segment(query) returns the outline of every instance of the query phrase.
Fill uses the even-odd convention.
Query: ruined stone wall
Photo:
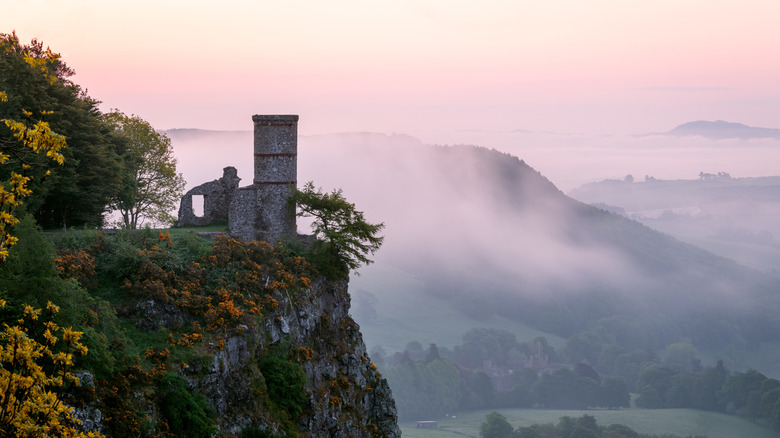
[[[178,215],[177,226],[185,226],[189,225],[204,226],[217,222],[227,222],[229,217],[229,209],[235,192],[241,179],[237,177],[237,171],[235,167],[230,166],[224,168],[222,178],[202,184],[189,190],[182,198]],[[204,212],[202,216],[195,215],[193,208],[193,199],[195,195],[203,195]]]
[[[255,233],[255,225],[258,218],[262,200],[258,200],[258,192],[253,186],[239,188],[234,194],[233,201],[230,206],[229,211],[229,234],[233,237],[248,242],[256,240]]]

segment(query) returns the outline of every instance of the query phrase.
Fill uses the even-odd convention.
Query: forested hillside
[[[302,152],[312,164],[301,163],[320,182],[341,181],[346,194],[386,220],[387,242],[379,259],[402,270],[423,284],[424,291],[459,309],[464,316],[478,321],[496,315],[515,319],[536,328],[568,338],[579,333],[597,333],[601,343],[628,349],[661,350],[668,344],[687,340],[704,352],[719,353],[730,347],[739,352],[763,342],[777,342],[778,280],[661,233],[635,221],[571,199],[520,158],[493,150],[471,146],[426,146],[406,137],[365,134],[312,137],[301,141]],[[331,166],[316,166],[312,163],[327,163],[331,156],[348,157],[361,165],[345,166],[335,173]],[[392,301],[392,296],[379,296],[375,308],[381,320],[383,300]],[[738,353],[729,357],[736,369],[744,366]],[[361,288],[371,292],[371,285],[357,280]]]

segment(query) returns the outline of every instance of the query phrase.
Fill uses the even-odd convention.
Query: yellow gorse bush
[[[60,310],[57,306],[49,302],[46,308],[47,321],[42,320],[43,309],[37,309],[28,305],[24,305],[22,317],[13,325],[3,324],[3,330],[0,334],[0,437],[102,437],[98,432],[83,433],[76,428],[81,422],[73,416],[73,408],[62,402],[56,392],[68,383],[79,385],[79,379],[70,372],[73,365],[73,354],[85,355],[88,348],[79,342],[82,333],[69,328],[62,328],[49,319]],[[40,340],[34,339],[25,328],[27,324],[41,330]],[[0,308],[5,307],[6,302],[0,299]],[[52,364],[45,368],[42,363]],[[60,349],[54,348],[59,343]]]
[[[64,161],[62,150],[66,145],[65,137],[52,131],[48,123],[41,120],[33,121],[31,112],[23,110],[24,122],[7,119],[0,120],[8,127],[12,134],[12,139],[6,140],[0,139],[0,166],[8,165],[13,158],[18,159],[23,170],[29,170],[30,166],[20,158],[20,151],[30,150],[36,154],[44,155],[49,159],[61,165]],[[17,242],[16,238],[10,235],[11,228],[18,223],[18,219],[14,215],[14,210],[23,203],[23,198],[31,194],[28,184],[32,178],[12,171],[8,180],[0,183],[0,262],[7,258],[9,248]],[[47,48],[42,57],[35,57],[25,52],[24,59],[33,70],[42,75],[53,85],[58,79],[57,75],[50,73],[50,67],[60,56]],[[0,102],[7,102],[7,95],[4,91],[0,91]],[[0,50],[10,51],[10,47],[0,42]],[[50,111],[42,111],[41,116],[51,115]]]

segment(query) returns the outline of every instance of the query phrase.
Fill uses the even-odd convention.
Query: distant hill
[[[769,138],[780,139],[780,129],[753,127],[739,123],[729,122],[720,120],[716,121],[695,121],[682,124],[666,133],[670,135],[681,136],[700,136],[713,139],[717,139],[738,138],[742,139],[763,138]]]
[[[658,230],[763,271],[777,274],[780,263],[780,176],[773,176],[746,178],[733,178],[726,174],[716,175],[702,173],[698,180],[658,180],[650,177],[643,181],[607,180],[585,184],[569,192],[571,196],[581,201],[630,217]]]
[[[458,309],[466,320],[479,321],[499,316],[513,319],[534,328],[566,337],[593,326],[599,319],[628,316],[636,331],[622,345],[627,349],[662,349],[666,344],[687,339],[702,350],[719,351],[739,339],[758,342],[780,337],[780,320],[776,320],[776,279],[651,229],[635,221],[576,201],[558,190],[548,179],[516,156],[476,146],[430,146],[408,136],[358,133],[299,137],[298,182],[312,181],[326,190],[342,187],[345,197],[366,213],[367,220],[386,222],[386,241],[377,258],[377,265],[391,265],[422,285],[420,289],[439,299],[442,306]],[[251,182],[251,137],[236,146],[226,136],[198,144],[173,138],[183,165],[198,156],[198,167],[206,163],[213,168],[208,179],[219,177],[222,163],[237,165],[240,177]],[[378,295],[375,306],[378,324],[392,311],[398,298],[391,293],[380,295],[367,281],[355,280],[358,288]],[[427,320],[436,320],[443,311],[434,307],[426,308]],[[420,324],[396,314],[404,324]],[[625,339],[627,330],[621,329],[614,335]]]

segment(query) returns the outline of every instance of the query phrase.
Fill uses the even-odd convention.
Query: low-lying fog
[[[611,178],[622,178],[631,173],[637,181],[649,176],[659,179],[697,179],[700,172],[710,173],[727,172],[733,177],[773,176],[780,173],[776,164],[780,161],[780,139],[733,139],[713,140],[696,136],[647,135],[643,136],[591,136],[587,135],[520,132],[454,131],[431,135],[424,139],[418,139],[401,134],[390,134],[388,141],[404,144],[476,145],[509,153],[523,160],[553,182],[559,189],[567,193],[585,183]],[[233,165],[238,168],[240,175],[249,175],[252,168],[252,131],[204,131],[172,130],[167,132],[172,139],[181,171],[188,183],[188,188],[219,177],[221,166]],[[307,150],[309,148],[338,147],[338,134],[299,137],[299,181],[316,180],[343,165],[353,165],[350,157],[338,156],[338,151]],[[309,165],[306,159],[317,160],[325,157],[322,167]]]
[[[596,244],[587,247],[570,245],[557,229],[553,215],[525,215],[522,221],[511,211],[502,209],[502,199],[488,199],[496,191],[467,157],[459,156],[458,161],[440,162],[442,156],[416,138],[400,134],[351,133],[299,137],[298,186],[309,180],[326,191],[342,187],[345,197],[366,213],[367,220],[386,222],[386,245],[377,257],[397,252],[408,253],[410,248],[436,248],[436,265],[443,265],[467,251],[480,259],[480,263],[504,271],[525,271],[544,276],[555,276],[557,281],[577,281],[580,275],[605,278],[607,272],[631,273],[622,256]],[[700,137],[679,137],[662,135],[627,137],[601,137],[520,132],[500,133],[462,131],[439,136],[440,144],[474,144],[503,151],[519,157],[566,193],[584,183],[611,178],[623,179],[629,173],[639,182],[647,175],[659,179],[697,179],[700,172],[729,172],[733,178],[776,174],[776,163],[780,162],[780,140],[711,140]],[[167,132],[172,139],[180,170],[187,181],[187,188],[219,178],[224,166],[233,165],[246,186],[251,182],[253,169],[253,140],[251,131],[224,132],[176,130]],[[441,251],[441,248],[459,248],[455,251]]]
[[[353,280],[352,293],[379,301],[375,308],[381,318],[391,311],[398,315],[417,315],[421,290],[437,296],[485,296],[503,292],[550,296],[551,291],[575,291],[578,283],[615,292],[652,291],[670,295],[629,294],[647,305],[665,303],[665,312],[705,303],[736,307],[750,300],[719,299],[742,295],[739,283],[717,278],[717,263],[675,267],[678,281],[670,286],[657,271],[676,256],[662,250],[648,264],[655,265],[653,273],[636,263],[637,252],[642,253],[643,238],[658,246],[656,236],[621,236],[628,228],[603,223],[601,233],[613,242],[605,244],[572,226],[570,208],[558,201],[565,196],[551,185],[567,193],[585,183],[611,178],[622,180],[630,173],[638,183],[647,175],[659,179],[698,179],[699,173],[728,172],[734,178],[776,174],[775,163],[780,162],[780,140],[711,140],[699,137],[650,136],[640,137],[589,137],[518,132],[506,134],[463,132],[437,138],[436,144],[475,144],[514,155],[542,174],[509,188],[502,187],[502,163],[518,169],[522,164],[479,149],[432,147],[413,137],[401,134],[349,133],[298,137],[298,186],[310,180],[327,191],[338,188],[373,222],[386,222],[385,244],[376,256],[376,264],[360,270],[365,276]],[[223,132],[176,130],[168,132],[188,188],[219,178],[224,166],[235,166],[244,185],[250,184],[253,176],[253,135],[251,131]],[[403,332],[403,323],[389,323],[399,335],[387,340],[383,323],[363,326],[370,344],[383,337],[383,346],[410,341],[416,334]],[[460,333],[449,333],[431,325],[422,340],[452,344],[459,341]],[[628,253],[613,244],[622,240],[636,240]],[[539,196],[518,195],[511,203],[506,200],[524,189]],[[691,283],[697,291],[686,294],[676,293]],[[534,208],[526,208],[516,200],[533,200]],[[735,249],[723,246],[720,255],[729,256]],[[299,232],[310,232],[299,220]]]

